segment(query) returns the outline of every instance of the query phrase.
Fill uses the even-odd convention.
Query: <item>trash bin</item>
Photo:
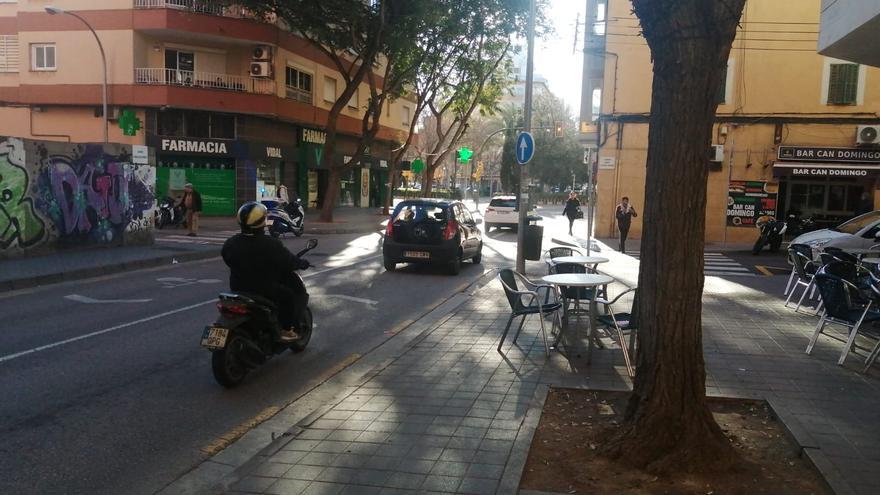
[[[526,260],[537,261],[541,259],[542,250],[543,226],[535,224],[531,223],[525,227],[524,240],[524,257]]]

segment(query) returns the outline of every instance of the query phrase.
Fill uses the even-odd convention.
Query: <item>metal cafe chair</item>
[[[812,260],[813,255],[811,246],[803,244],[791,244],[788,248],[789,255],[788,260],[792,267],[791,273],[789,278],[783,295],[787,297],[798,274],[796,267],[792,258],[793,252],[798,252],[804,255],[808,259]]]
[[[631,358],[635,348],[635,338],[638,327],[638,288],[631,288],[619,294],[612,300],[608,301],[600,299],[598,303],[605,305],[608,315],[597,316],[597,322],[610,332],[611,328],[615,330],[623,355],[628,374],[632,378],[634,374]],[[628,293],[633,293],[633,300],[630,312],[616,312],[612,309],[615,303]],[[627,330],[630,333],[629,338],[629,344],[625,344],[624,334]]]
[[[553,274],[552,268],[555,264],[554,259],[556,258],[570,256],[580,256],[584,253],[577,249],[572,247],[568,247],[556,246],[558,247],[553,247],[548,250],[545,257],[545,261],[548,265],[548,274]]]
[[[825,312],[817,325],[813,335],[806,349],[807,355],[811,353],[818,338],[828,324],[834,324],[846,327],[848,331],[848,336],[837,364],[842,365],[854,343],[856,337],[859,333],[863,324],[880,321],[880,311],[871,310],[873,300],[865,303],[856,286],[840,277],[826,273],[822,270],[814,276],[813,282],[817,286],[825,306]],[[872,357],[876,360],[876,356],[869,355],[867,359],[871,362]]]
[[[789,255],[797,275],[794,286],[791,289],[785,302],[787,308],[798,287],[803,287],[804,289],[795,309],[796,313],[802,304],[804,299],[808,293],[814,290],[813,277],[817,270],[817,265],[810,257],[806,255],[798,248],[793,248],[789,246]]]
[[[550,348],[547,337],[544,320],[545,315],[554,314],[554,329],[561,331],[561,322],[559,311],[563,307],[558,294],[554,286],[537,284],[531,281],[523,275],[511,269],[502,269],[499,274],[499,279],[503,287],[511,309],[511,314],[498,345],[498,351],[500,352],[504,341],[507,336],[514,318],[522,317],[518,328],[512,340],[515,343],[524,325],[526,317],[530,315],[538,315],[546,354],[549,358]],[[525,290],[519,289],[520,282]]]

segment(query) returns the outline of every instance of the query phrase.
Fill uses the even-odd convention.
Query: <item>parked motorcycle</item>
[[[159,203],[157,215],[156,225],[158,229],[162,229],[167,226],[180,226],[184,221],[185,216],[182,207],[178,206],[172,198],[166,197]]]
[[[798,214],[790,214],[788,217],[788,228],[787,233],[791,238],[795,238],[805,233],[811,232],[818,229],[818,227],[812,217],[801,218]]]
[[[769,248],[771,252],[777,252],[781,246],[784,235],[787,229],[787,223],[781,220],[777,220],[774,216],[761,216],[756,222],[756,226],[759,230],[760,234],[753,247],[752,252],[753,256],[759,254],[765,245],[769,244]]]
[[[266,362],[270,358],[289,349],[293,352],[301,352],[306,348],[312,336],[313,322],[311,310],[306,306],[302,312],[302,321],[295,327],[300,339],[293,342],[282,342],[277,339],[282,329],[278,319],[274,303],[266,298],[253,294],[245,293],[226,292],[220,294],[217,306],[220,314],[215,323],[204,328],[200,345],[212,351],[212,370],[216,381],[228,389],[242,383],[247,373]],[[316,247],[319,241],[312,238],[305,249],[295,255],[301,257]],[[302,278],[295,271],[292,276]]]
[[[268,210],[267,222],[269,225],[268,230],[271,236],[276,237],[286,233],[292,233],[299,238],[304,232],[304,210],[301,199],[297,199],[292,203],[287,203],[272,201],[263,201],[263,204],[267,206]]]

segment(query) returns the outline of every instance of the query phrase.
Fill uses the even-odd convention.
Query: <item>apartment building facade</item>
[[[174,195],[189,181],[204,194],[206,214],[228,215],[244,201],[274,196],[277,187],[284,184],[312,207],[320,206],[328,172],[320,167],[328,112],[344,88],[344,82],[330,60],[304,40],[284,30],[271,18],[259,18],[240,8],[222,8],[194,0],[58,0],[51,5],[78,14],[92,26],[103,45],[107,60],[109,142],[154,147],[157,170],[157,196]],[[73,142],[98,142],[103,139],[102,92],[102,64],[95,38],[86,25],[71,15],[50,15],[43,0],[0,1],[0,135]],[[382,204],[391,150],[408,132],[413,104],[402,98],[388,105],[382,117],[381,129],[363,167],[354,170],[343,179],[339,199],[341,205],[369,206]],[[361,130],[362,109],[370,93],[365,82],[348,103],[339,120],[340,143],[335,161],[344,162],[355,150]],[[134,136],[124,135],[118,120],[136,116],[142,127]]]
[[[756,238],[755,220],[762,215],[786,216],[791,213],[814,217],[820,225],[832,225],[849,218],[868,201],[880,208],[877,186],[880,173],[880,69],[820,55],[817,51],[821,0],[749,0],[729,58],[724,84],[720,91],[712,143],[707,143],[708,201],[706,212],[706,242],[748,243]],[[592,19],[585,46],[585,94],[601,93],[601,111],[592,117],[596,132],[589,140],[597,151],[597,235],[616,235],[615,206],[624,195],[638,208],[643,207],[651,95],[652,68],[650,54],[629,0],[588,0],[588,19]],[[642,216],[634,220],[630,235],[640,237]],[[685,189],[671,194],[689,194]],[[680,212],[684,215],[704,212]]]

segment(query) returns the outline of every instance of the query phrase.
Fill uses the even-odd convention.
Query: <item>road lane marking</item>
[[[111,299],[103,300],[77,294],[64,295],[64,299],[87,304],[104,304],[127,303],[147,303],[152,301],[152,299]]]
[[[91,338],[116,331],[136,325],[154,320],[207,305],[215,302],[214,297],[210,300],[201,302],[148,317],[125,323],[104,329],[37,347],[16,353],[3,356],[0,356],[0,363],[13,360],[17,358],[69,344],[75,342]]]
[[[8,355],[0,356],[0,363],[11,361],[18,358],[95,337],[113,332],[133,326],[162,318],[210,304],[216,303],[216,297],[212,299],[165,312],[159,314],[125,323],[52,343],[36,347]],[[382,255],[376,255],[359,260],[343,266],[329,268],[308,273],[302,277],[306,279],[325,273],[346,268],[382,257]]]
[[[344,295],[330,294],[319,294],[314,297],[319,297],[332,298],[346,300],[354,302],[362,303],[371,306],[379,304],[379,301],[368,299]]]

